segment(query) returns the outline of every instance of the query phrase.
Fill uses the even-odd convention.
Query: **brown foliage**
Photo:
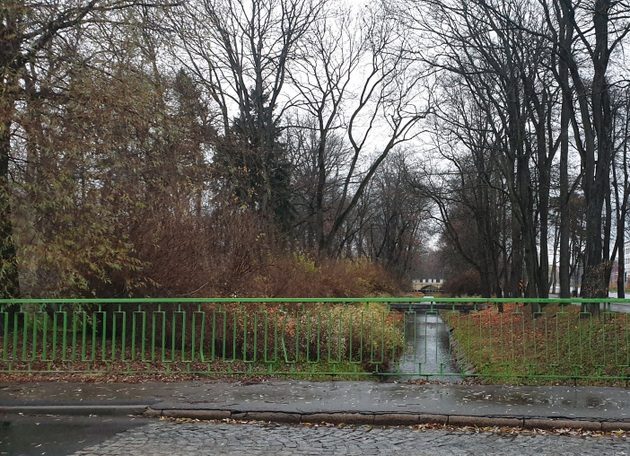
[[[364,259],[354,260],[335,260],[329,259],[317,264],[305,256],[285,256],[279,258],[271,264],[266,273],[258,277],[253,289],[254,293],[261,296],[312,297],[350,297],[371,296],[383,294],[395,294],[399,288],[392,276],[380,266]]]
[[[22,295],[35,297],[216,296],[361,296],[395,292],[398,286],[382,268],[364,260],[323,260],[315,264],[308,256],[293,253],[298,249],[294,234],[282,226],[282,236],[269,214],[264,215],[248,197],[235,198],[226,181],[248,177],[252,167],[232,165],[228,179],[217,179],[216,152],[211,160],[209,150],[216,151],[217,141],[211,110],[200,101],[202,97],[190,78],[183,73],[157,80],[140,65],[111,64],[107,73],[89,69],[77,70],[68,81],[64,97],[49,103],[30,101],[21,114],[19,131],[26,139],[18,157],[29,165],[16,170],[14,233],[18,251]]]
[[[443,287],[444,292],[454,296],[469,295],[477,295],[481,294],[480,289],[480,277],[478,272],[473,269],[469,269],[451,277],[446,280]]]
[[[229,296],[294,297],[331,297],[372,296],[382,294],[394,294],[399,288],[394,279],[380,266],[365,260],[324,260],[318,264],[306,255],[292,254],[281,248],[278,236],[271,226],[249,211],[218,210],[210,216],[200,218],[186,215],[157,217],[143,220],[132,231],[131,238],[139,259],[147,265],[140,273],[149,280],[139,280],[144,286],[133,291],[135,295],[186,296]]]

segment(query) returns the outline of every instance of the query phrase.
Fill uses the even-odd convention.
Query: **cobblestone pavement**
[[[98,456],[123,455],[128,456],[225,455],[271,455],[275,456],[292,455],[429,455],[433,456],[450,455],[484,455],[488,454],[551,455],[630,455],[630,443],[623,438],[606,436],[592,437],[517,434],[511,435],[457,431],[398,428],[373,428],[366,426],[340,428],[323,426],[312,427],[269,424],[192,423],[163,422],[150,424],[123,432],[104,442],[76,452],[75,456]]]

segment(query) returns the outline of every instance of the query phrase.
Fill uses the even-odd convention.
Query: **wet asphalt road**
[[[48,455],[59,456],[71,454],[81,449],[104,442],[114,437],[118,433],[155,422],[149,419],[132,417],[72,416],[36,416],[0,415],[0,455],[15,456],[35,456]]]
[[[625,438],[606,436],[595,437],[517,434],[509,435],[465,430],[431,429],[413,429],[405,427],[384,428],[364,426],[339,427],[238,423],[186,422],[182,423],[131,418],[75,417],[3,417],[0,432],[0,454],[13,456],[32,455],[114,456],[239,455],[398,455],[464,455],[507,454],[540,456],[545,455],[630,455],[630,444]]]

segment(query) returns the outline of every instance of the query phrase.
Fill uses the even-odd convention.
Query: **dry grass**
[[[602,381],[624,384],[630,377],[630,314],[605,313],[598,317],[585,318],[579,312],[579,307],[547,305],[539,315],[533,315],[529,307],[522,305],[508,304],[502,314],[494,307],[466,315],[448,312],[443,317],[451,329],[460,361],[468,365],[481,380],[506,382],[537,381],[544,383],[579,382],[596,383]]]

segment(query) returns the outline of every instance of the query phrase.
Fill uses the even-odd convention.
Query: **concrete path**
[[[194,382],[125,384],[117,383],[30,383],[0,384],[0,413],[88,415],[92,414],[113,415],[144,414],[148,416],[192,417],[210,419],[230,418],[282,422],[321,422],[388,425],[432,422],[457,425],[499,425],[548,428],[559,427],[576,427],[595,430],[630,429],[630,389],[617,388],[554,386],[549,387],[513,386],[410,384],[405,383],[276,381],[259,383],[192,381]]]

